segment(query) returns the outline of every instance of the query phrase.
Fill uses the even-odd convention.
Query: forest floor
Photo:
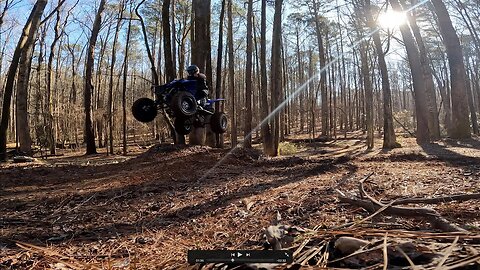
[[[435,209],[443,218],[469,232],[455,233],[442,233],[425,217],[410,218],[379,213],[374,217],[362,220],[372,214],[360,207],[339,201],[339,193],[359,195],[359,181],[372,174],[365,183],[365,190],[373,197],[386,203],[402,198],[426,198],[480,192],[480,139],[458,142],[445,140],[419,147],[412,138],[398,138],[403,147],[389,151],[381,151],[381,138],[373,151],[366,151],[364,140],[350,137],[327,142],[296,138],[288,142],[294,149],[290,155],[271,158],[263,157],[258,150],[237,149],[233,151],[203,147],[178,147],[170,145],[156,145],[147,150],[140,150],[126,157],[101,154],[87,157],[78,152],[66,156],[38,160],[32,163],[0,163],[0,269],[167,269],[202,268],[186,264],[186,252],[190,249],[263,249],[265,244],[265,228],[277,223],[293,226],[300,230],[290,248],[295,251],[295,265],[277,267],[295,269],[302,265],[312,265],[351,268],[365,267],[378,268],[389,258],[389,268],[405,265],[444,266],[446,270],[458,267],[478,270],[480,249],[477,244],[480,237],[480,204],[478,200],[415,205]],[[342,235],[348,235],[369,241],[369,247],[378,252],[367,256],[335,261],[330,243]],[[387,248],[404,243],[412,243],[411,261],[395,262],[395,258],[386,257]],[[423,259],[414,260],[418,252]]]

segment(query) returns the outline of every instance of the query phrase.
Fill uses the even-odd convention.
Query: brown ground
[[[361,208],[339,203],[335,189],[358,194],[358,181],[370,173],[375,173],[366,185],[367,191],[377,199],[387,201],[401,197],[433,197],[451,194],[480,192],[480,141],[475,139],[464,142],[443,141],[421,148],[411,139],[399,139],[404,147],[387,152],[378,151],[366,152],[363,140],[351,138],[328,142],[314,142],[299,139],[292,141],[300,150],[294,155],[271,158],[262,157],[257,150],[237,150],[227,156],[228,151],[203,147],[177,147],[166,145],[155,146],[145,152],[127,157],[99,155],[85,158],[79,154],[39,161],[32,164],[2,164],[0,172],[0,268],[37,269],[52,268],[56,269],[83,268],[177,269],[186,267],[186,250],[191,249],[261,249],[264,242],[263,232],[280,212],[283,223],[309,229],[330,228],[362,219],[370,214]],[[447,219],[477,235],[480,230],[480,203],[476,201],[432,205]],[[383,230],[434,231],[424,219],[407,219],[388,216],[381,216],[360,226],[373,232]]]

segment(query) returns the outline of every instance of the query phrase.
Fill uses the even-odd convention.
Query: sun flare
[[[393,10],[389,10],[384,13],[380,14],[379,19],[378,17],[378,22],[381,27],[391,29],[402,25],[406,23],[407,21],[407,17],[405,12],[401,12]]]

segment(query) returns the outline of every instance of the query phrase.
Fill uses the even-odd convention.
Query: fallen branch
[[[442,231],[451,232],[467,232],[464,229],[456,225],[452,224],[447,220],[441,216],[438,212],[433,209],[426,208],[400,207],[389,206],[382,203],[377,200],[368,194],[365,190],[363,184],[369,178],[364,178],[359,183],[359,187],[360,193],[362,197],[366,197],[368,200],[354,198],[350,198],[345,196],[339,196],[339,200],[342,202],[361,207],[372,213],[382,210],[386,214],[407,217],[414,217],[412,218],[424,217],[431,223],[434,228]]]
[[[429,221],[430,221],[433,227],[442,231],[449,232],[467,232],[467,231],[449,222],[433,209],[423,208],[416,208],[398,207],[390,206],[383,211],[384,214],[416,218],[421,217],[425,217]],[[370,212],[375,212],[381,209],[384,205],[375,203],[369,200],[364,200],[352,198],[344,197],[339,196],[339,200],[352,205],[361,207]]]
[[[417,198],[399,199],[393,202],[393,205],[410,204],[434,204],[447,202],[451,202],[455,201],[462,202],[470,200],[479,200],[480,198],[480,193],[474,193],[472,194],[462,194],[446,196],[439,197],[433,198]]]

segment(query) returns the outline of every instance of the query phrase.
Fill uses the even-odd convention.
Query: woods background
[[[184,77],[185,66],[195,63],[208,78],[211,96],[227,98],[222,108],[229,116],[230,128],[224,137],[203,140],[203,130],[191,134],[190,142],[221,145],[224,140],[233,147],[240,143],[249,148],[253,141],[263,142],[265,153],[277,156],[279,143],[289,134],[309,134],[310,138],[335,138],[356,130],[367,133],[367,147],[372,148],[375,134],[384,134],[384,148],[397,147],[395,131],[416,137],[419,144],[443,137],[466,138],[478,133],[478,114],[480,106],[480,45],[479,28],[480,4],[479,0],[385,1],[357,0],[339,1],[303,0],[299,1],[173,0],[120,0],[78,1],[70,0],[39,1],[3,0],[0,4],[0,103],[3,111],[0,129],[0,159],[7,159],[7,148],[18,148],[19,152],[31,155],[43,148],[55,156],[57,148],[76,148],[86,144],[88,154],[96,153],[98,148],[108,147],[108,154],[127,153],[129,144],[153,140],[170,141],[170,133],[164,118],[158,117],[152,124],[142,124],[131,117],[130,108],[134,100],[141,97],[152,97],[151,84],[164,84],[174,78]],[[408,23],[393,28],[379,27],[378,17],[388,9],[408,10]]]

